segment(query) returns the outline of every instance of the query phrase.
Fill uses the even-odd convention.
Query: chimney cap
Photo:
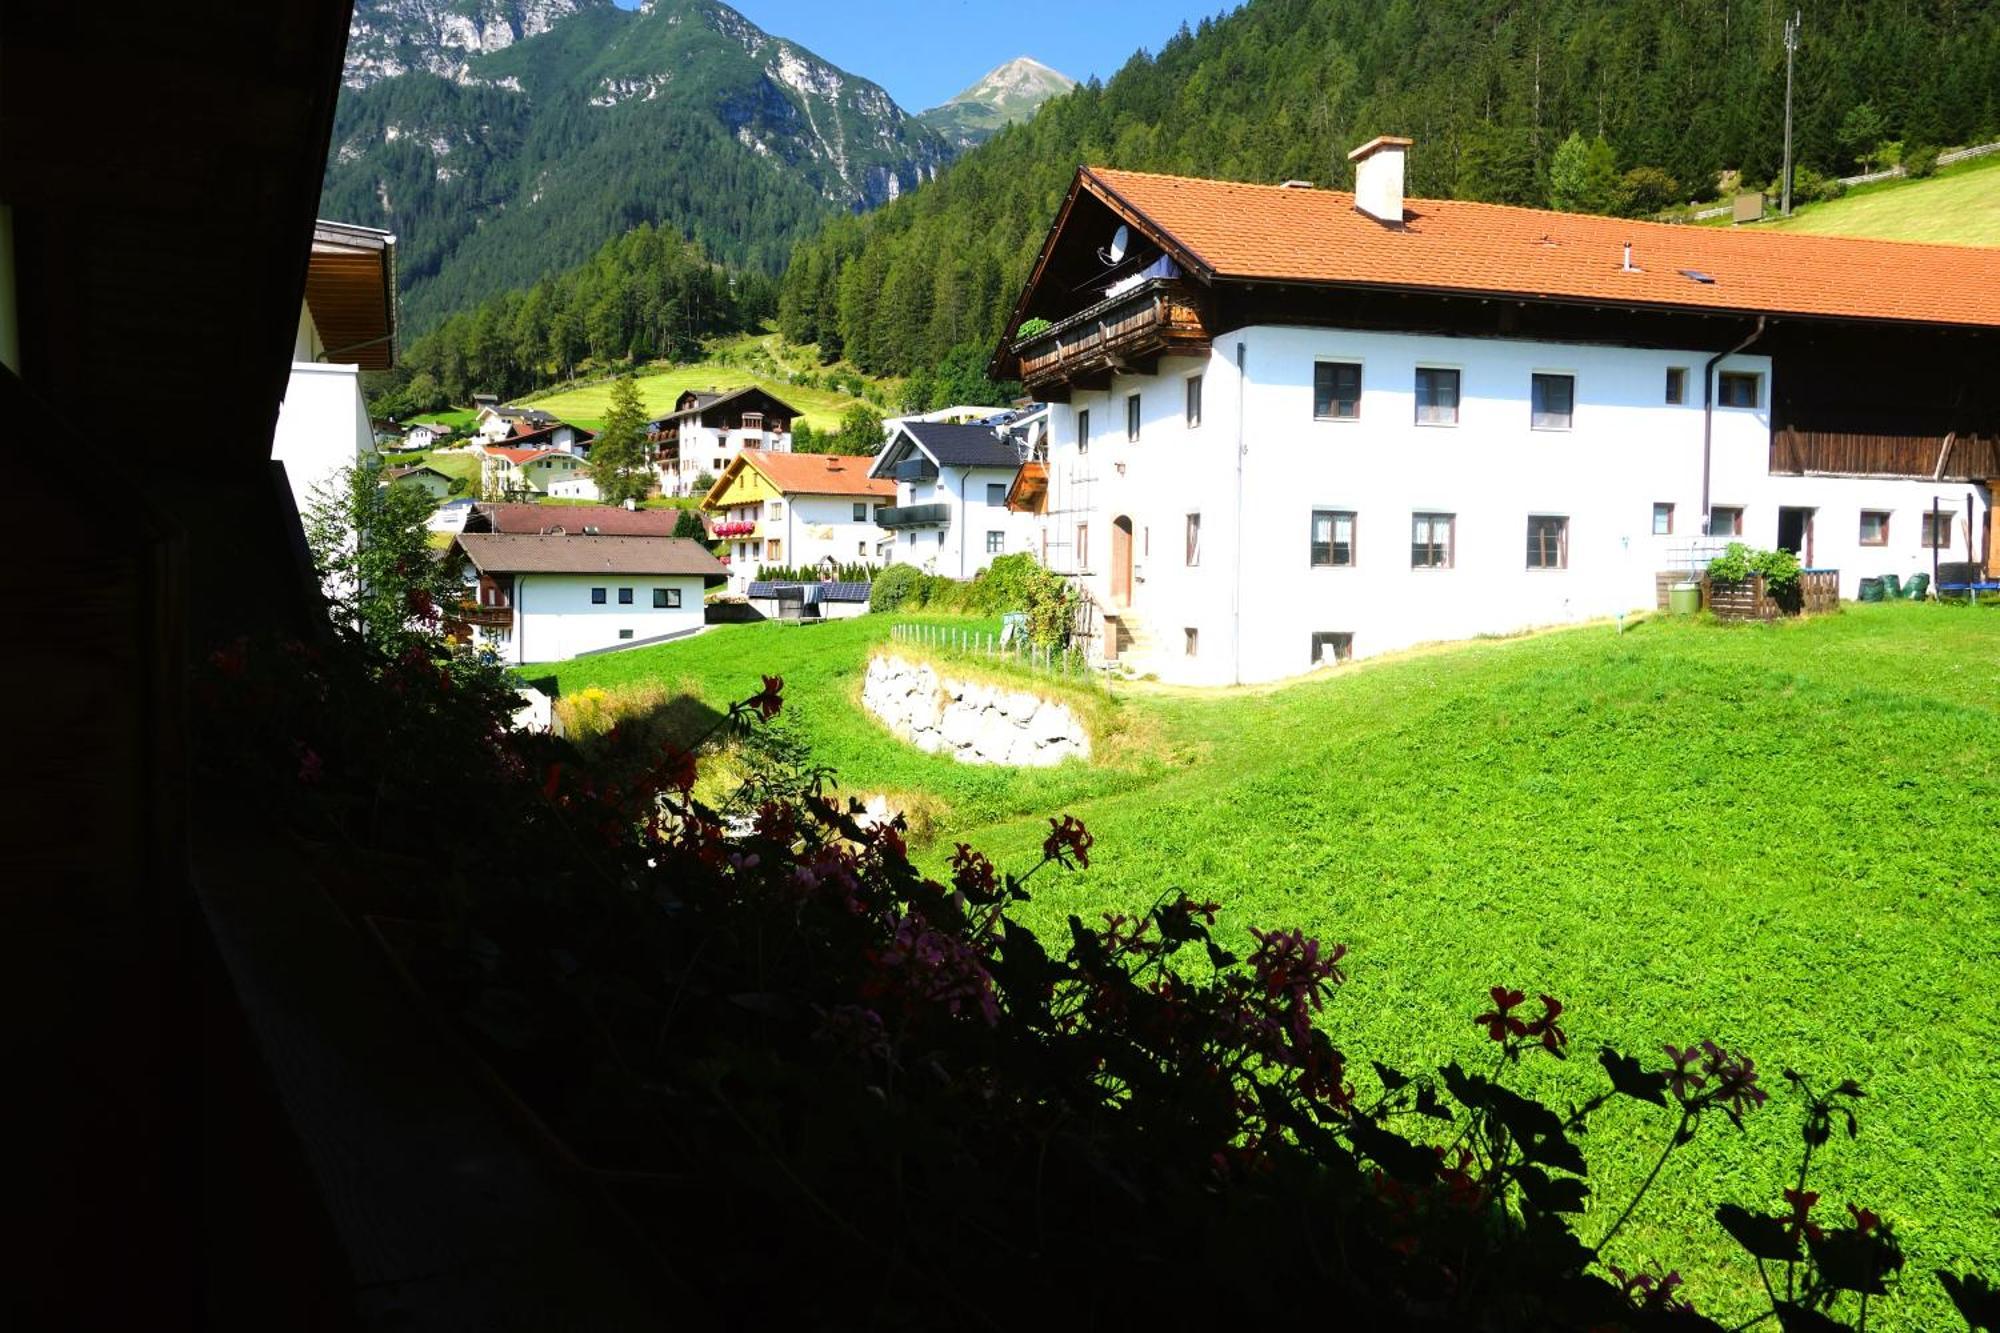
[[[1390,148],[1405,149],[1412,147],[1414,142],[1411,138],[1382,134],[1351,151],[1348,156],[1350,161],[1358,162],[1381,150]]]

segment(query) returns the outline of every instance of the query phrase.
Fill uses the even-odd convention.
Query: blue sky
[[[1157,50],[1185,18],[1192,26],[1201,17],[1235,5],[1229,0],[952,0],[727,0],[764,30],[800,43],[830,62],[882,85],[908,111],[915,112],[943,102],[1004,61],[1026,54],[1081,81],[1093,74],[1108,79],[1136,49]],[[637,0],[619,0],[630,8]]]

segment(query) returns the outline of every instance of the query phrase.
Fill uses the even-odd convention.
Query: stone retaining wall
[[[941,677],[933,667],[890,655],[877,655],[869,663],[862,690],[863,707],[886,724],[895,735],[930,753],[950,753],[960,762],[1020,766],[1051,766],[1071,756],[1088,759],[1091,746],[1086,728],[1067,706],[1025,691]]]

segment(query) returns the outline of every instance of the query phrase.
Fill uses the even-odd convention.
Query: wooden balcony
[[[514,612],[511,606],[486,606],[467,604],[460,613],[460,617],[467,625],[496,628],[507,628],[512,626]]]
[[[1188,285],[1179,279],[1156,278],[1068,317],[1014,345],[1024,387],[1032,394],[1056,397],[1071,387],[1105,387],[1112,372],[1149,373],[1161,354],[1205,352],[1212,342],[1205,315]]]

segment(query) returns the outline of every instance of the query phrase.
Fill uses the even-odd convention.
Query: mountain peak
[[[1007,124],[1028,119],[1042,103],[1073,88],[1076,81],[1025,54],[1001,64],[947,102],[922,113],[919,118],[960,148],[969,147],[990,137]]]

